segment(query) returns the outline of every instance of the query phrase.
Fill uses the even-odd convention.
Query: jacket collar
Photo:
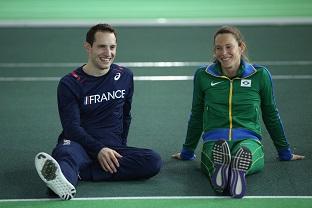
[[[238,70],[238,74],[237,77],[241,78],[245,78],[253,74],[257,71],[253,65],[243,60],[241,60],[241,62],[240,66]],[[214,76],[219,77],[224,76],[221,69],[220,63],[217,61],[207,66],[206,71],[208,73]]]

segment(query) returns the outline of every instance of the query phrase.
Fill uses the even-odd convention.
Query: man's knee
[[[74,145],[70,144],[59,144],[53,149],[52,156],[57,159],[60,158],[60,159],[63,158],[72,158],[74,154],[76,151],[76,147]]]
[[[162,166],[162,160],[159,154],[156,152],[152,150],[150,150],[148,154],[147,161],[146,159],[145,169],[147,173],[147,175],[146,173],[147,178],[151,177],[159,173]]]
[[[86,152],[80,144],[73,142],[69,142],[71,143],[60,143],[55,147],[53,151],[52,155],[58,162],[58,160],[67,161],[74,164],[79,166],[85,163],[91,162],[90,161],[89,157]]]

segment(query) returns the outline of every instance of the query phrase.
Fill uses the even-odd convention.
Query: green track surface
[[[92,0],[88,1],[76,0],[9,0],[2,0],[0,3],[0,20],[79,20],[127,19],[125,20],[138,19],[172,18],[183,19],[203,19],[226,18],[258,18],[265,17],[269,18],[276,17],[312,17],[312,1],[308,0],[261,0],[239,0],[235,1],[229,0],[197,0],[193,1],[185,0],[159,0],[155,1],[139,0]]]
[[[164,164],[160,174],[146,181],[108,182],[81,182],[77,188],[77,199],[71,201],[47,200],[46,188],[35,171],[33,160],[35,155],[40,151],[51,152],[61,128],[57,112],[56,97],[57,81],[19,82],[0,82],[0,148],[1,171],[0,176],[0,208],[12,207],[41,208],[95,208],[99,207],[138,208],[144,207],[171,208],[202,208],[251,208],[269,207],[280,208],[312,208],[312,198],[247,198],[240,200],[225,198],[195,199],[94,199],[90,197],[199,196],[215,196],[208,179],[200,171],[199,157],[194,161],[184,162],[173,160],[170,155],[180,150],[184,140],[190,111],[193,87],[190,81],[135,81],[135,91],[133,107],[133,120],[129,134],[129,145],[152,148],[161,154]],[[160,0],[156,1],[142,0],[92,0],[88,1],[72,0],[0,0],[0,21],[64,21],[95,20],[103,22],[110,20],[148,20],[158,18],[195,20],[200,19],[206,20],[240,18],[246,19],[269,18],[312,18],[312,0],[236,0],[193,0]],[[247,196],[312,196],[311,181],[312,161],[311,145],[312,91],[311,79],[280,79],[274,81],[276,97],[288,138],[295,152],[306,156],[306,160],[294,162],[279,162],[276,158],[276,152],[267,132],[263,131],[263,143],[265,147],[265,168],[261,173],[247,177]],[[118,53],[116,62],[201,61],[205,64],[211,60],[211,37],[218,26],[206,27],[192,27],[118,27]],[[12,28],[1,27],[0,32],[0,63],[85,63],[86,55],[82,46],[87,28],[82,27],[76,28]],[[240,27],[247,40],[251,61],[311,61],[311,42],[312,26],[306,25],[244,26]],[[77,67],[0,67],[0,77],[60,77]],[[163,68],[133,68],[134,76],[152,76],[157,75],[170,76],[193,75],[197,67]],[[277,65],[269,67],[273,75],[311,75],[311,65]],[[195,153],[200,154],[201,142]],[[19,199],[39,199],[39,201],[25,200]],[[79,200],[80,196],[89,200]],[[11,199],[17,201],[5,201]]]
[[[151,148],[160,153],[164,163],[160,174],[148,180],[141,181],[109,182],[80,182],[77,188],[77,197],[133,197],[156,196],[215,196],[208,179],[201,173],[199,156],[195,161],[184,162],[173,160],[170,155],[180,150],[185,137],[192,99],[192,80],[186,81],[135,81],[135,92],[133,102],[133,119],[129,134],[129,145]],[[61,129],[57,108],[56,96],[57,80],[52,81],[20,82],[0,82],[0,145],[1,149],[0,154],[1,169],[0,176],[0,199],[40,199],[48,197],[45,186],[36,173],[34,166],[34,156],[40,151],[51,153]],[[293,162],[279,162],[274,148],[267,132],[263,130],[263,143],[265,147],[265,167],[262,172],[247,177],[247,196],[312,196],[311,185],[312,157],[311,148],[312,88],[311,79],[279,79],[274,81],[276,99],[290,144],[295,152],[306,156],[305,160]],[[78,67],[78,63],[84,63],[86,56],[82,45],[86,28],[32,28],[0,28],[1,63],[69,63],[77,63],[70,67],[33,67],[0,67],[0,77],[60,77]],[[216,27],[122,27],[118,29],[119,34],[118,62],[149,61],[202,61],[207,63],[211,58],[211,37]],[[246,36],[252,60],[267,61],[296,61],[300,60],[311,61],[310,42],[311,26],[246,26],[240,28]],[[192,76],[197,67],[155,68],[132,68],[135,76],[151,76],[155,75],[172,76]],[[273,75],[311,75],[311,65],[282,65],[268,66]],[[196,154],[200,155],[201,143],[197,147]]]
[[[293,208],[297,207],[304,208],[311,208],[312,202],[312,198],[300,199],[241,199],[243,200],[237,199],[222,198],[218,199],[138,199],[116,200],[87,200],[79,201],[81,200],[65,201],[47,201],[25,202],[0,202],[0,207],[9,207],[16,208],[20,207],[29,208],[95,208],[103,207],[108,208],[141,208],[145,207],[152,208],[185,208],[183,207],[192,208],[237,208],[261,208],[265,207],[284,208]]]

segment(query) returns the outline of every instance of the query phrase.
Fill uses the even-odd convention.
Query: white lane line
[[[101,200],[163,200],[170,199],[168,200],[183,199],[217,199],[232,198],[229,196],[154,196],[156,197],[150,196],[146,196],[148,197],[98,197],[78,198],[74,198],[71,200],[82,201],[87,201],[96,200],[94,201]],[[244,199],[312,199],[312,196],[245,196]],[[27,202],[46,201],[58,201],[62,199],[56,198],[41,198],[39,199],[1,199],[0,202]]]
[[[211,64],[211,62],[203,61],[195,61],[197,62],[189,61],[178,61],[174,62],[122,62],[116,63],[122,66],[131,67],[143,68],[154,67],[197,67],[209,64]],[[33,62],[27,63],[22,62],[20,63],[0,63],[0,68],[48,68],[71,67],[78,67],[84,64],[85,63],[74,62],[70,63],[46,63],[48,62],[38,63]],[[261,65],[276,66],[310,66],[312,65],[312,61],[306,60],[284,61],[271,61],[267,60],[269,61],[255,61],[253,62]]]
[[[193,76],[135,76],[134,79],[136,81],[178,81],[193,80]]]
[[[193,80],[193,76],[135,76],[134,79],[136,81],[182,81]],[[0,77],[0,82],[35,82],[39,81],[40,82],[55,81],[59,81],[61,77]],[[312,75],[273,75],[272,78],[276,80],[308,80],[312,79]]]
[[[246,18],[242,17],[226,18],[215,17],[217,18],[209,18],[211,19],[203,18],[186,19],[180,18],[164,18],[142,19],[134,19],[130,20],[124,19],[106,19],[106,22],[115,26],[143,26],[141,27],[150,26],[208,26],[231,25],[296,25],[308,25],[312,24],[312,17],[274,17],[270,18],[252,17]],[[0,27],[32,27],[36,28],[47,27],[53,28],[54,27],[89,27],[98,23],[102,21],[101,19],[95,19],[87,20],[81,19],[73,20],[69,20],[63,19],[65,20],[4,20],[0,21]]]
[[[0,82],[28,82],[45,81],[59,81],[60,79],[60,77],[0,77]]]

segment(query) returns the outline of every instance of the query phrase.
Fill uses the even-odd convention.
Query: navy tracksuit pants
[[[59,143],[54,149],[52,155],[59,164],[64,175],[69,182],[75,186],[77,185],[78,179],[86,181],[119,181],[124,180],[147,179],[157,174],[160,170],[162,163],[161,159],[158,153],[154,152],[153,150],[147,149],[123,146],[119,147],[109,147],[124,156],[118,160],[120,165],[117,169],[116,173],[105,172],[100,165],[97,159],[92,159],[80,144],[72,141],[68,143]]]

